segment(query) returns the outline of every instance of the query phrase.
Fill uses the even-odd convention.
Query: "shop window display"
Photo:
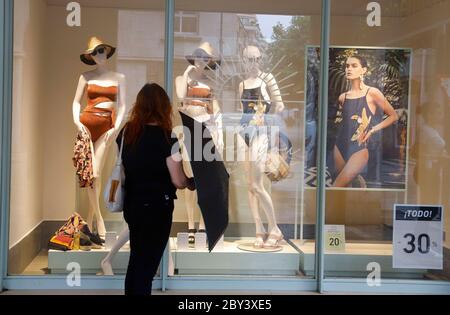
[[[229,3],[211,3],[206,7],[183,0],[177,0],[175,19],[174,47],[173,72],[168,80],[173,82],[174,123],[180,143],[185,141],[182,115],[204,125],[210,136],[213,148],[229,175],[227,213],[228,227],[212,252],[208,250],[207,229],[197,192],[178,192],[168,250],[168,275],[177,281],[189,276],[291,277],[297,279],[313,278],[315,274],[316,244],[315,240],[318,132],[320,51],[320,3],[280,1],[277,8],[252,0],[244,5]],[[448,16],[450,1],[415,1],[416,5],[401,1],[381,1],[381,25],[368,24],[366,2],[332,0],[326,166],[325,277],[365,278],[372,263],[379,264],[383,279],[449,279],[448,207],[448,126],[444,120],[449,114]],[[83,275],[120,275],[125,273],[129,251],[129,232],[121,214],[109,213],[100,197],[117,155],[115,140],[117,132],[126,120],[139,90],[149,81],[164,86],[165,1],[114,1],[109,7],[101,7],[101,1],[80,1],[81,16],[79,25],[67,24],[67,2],[60,0],[15,0],[11,189],[8,275],[68,274],[68,262],[79,262]],[[433,232],[409,230],[401,234],[398,225],[418,228],[423,220],[399,223],[397,219],[411,206],[418,211],[440,210],[431,220]],[[433,255],[433,262],[424,265],[393,263],[398,248],[408,254]],[[186,174],[194,174],[186,147],[182,147]],[[74,101],[74,87],[79,82]]]
[[[366,279],[369,270],[379,270],[378,280],[405,279],[448,280],[448,246],[445,235],[449,225],[440,214],[448,212],[448,198],[432,191],[448,191],[448,182],[440,180],[448,167],[444,144],[449,136],[437,115],[445,116],[439,109],[449,105],[435,74],[448,71],[448,63],[444,61],[448,46],[437,44],[449,41],[447,32],[437,32],[433,25],[447,25],[446,19],[436,15],[450,5],[448,1],[435,2],[417,1],[412,2],[380,1],[380,11],[373,13],[366,19],[353,18],[352,13],[362,16],[364,10],[370,11],[366,4],[349,1],[331,1],[331,24],[328,97],[327,170],[329,174],[326,191],[326,229],[325,274],[327,278],[346,277]],[[308,61],[311,72],[317,72],[318,47],[309,47]],[[428,151],[435,157],[434,173],[425,171],[426,158],[417,153]],[[425,121],[420,121],[421,111],[436,117]],[[376,27],[370,21],[374,14],[382,15]],[[317,83],[311,80],[308,85],[312,94]],[[424,212],[433,211],[431,218],[419,217]],[[336,225],[340,226],[342,238],[332,229]],[[343,240],[341,247],[334,246],[336,239]],[[359,29],[356,33],[343,32],[344,29]],[[435,54],[423,56],[423,51],[431,51]],[[343,7],[351,18],[347,18],[341,11]],[[419,16],[421,21],[426,28],[418,27]],[[314,157],[307,164],[314,167]]]
[[[198,43],[192,43],[192,39],[175,37],[174,79],[175,85],[174,105],[177,110],[206,125],[215,147],[223,160],[229,175],[229,224],[223,238],[211,253],[206,250],[204,240],[205,225],[194,193],[187,192],[179,196],[180,206],[176,208],[174,225],[170,246],[169,276],[178,277],[194,275],[287,276],[304,277],[300,262],[302,255],[297,246],[303,242],[303,238],[314,238],[313,232],[315,195],[307,196],[310,206],[307,211],[302,183],[303,143],[301,128],[303,121],[303,65],[288,54],[296,49],[297,39],[280,36],[282,29],[294,33],[304,26],[306,31],[300,40],[308,43],[313,37],[310,27],[315,17],[282,15],[264,15],[240,12],[236,13],[223,13],[219,11],[194,11],[192,5],[189,9],[199,17]],[[217,20],[220,27],[216,29],[206,27]],[[179,224],[178,220],[187,221],[188,227]],[[184,2],[178,2],[180,9],[184,8]],[[193,56],[197,56],[198,63],[193,61]],[[185,135],[179,134],[179,138],[186,139]],[[188,173],[190,165],[185,163]]]
[[[129,231],[120,214],[109,213],[101,197],[117,155],[115,137],[127,119],[138,92],[146,82],[157,82],[163,86],[164,30],[163,2],[150,4],[144,1],[130,5],[118,2],[108,8],[81,1],[80,10],[75,13],[67,9],[65,1],[37,1],[17,0],[15,4],[16,31],[14,120],[24,119],[21,108],[31,108],[37,99],[46,105],[41,112],[25,117],[33,123],[27,126],[14,123],[13,138],[17,144],[36,137],[44,139],[43,148],[31,148],[37,159],[22,161],[37,170],[28,185],[35,206],[30,211],[20,202],[18,186],[23,180],[21,163],[13,163],[14,178],[12,193],[9,274],[67,274],[67,262],[79,262],[83,274],[112,275],[124,274],[129,254]],[[229,178],[228,229],[211,254],[206,249],[208,232],[198,204],[198,192],[178,192],[170,241],[169,274],[174,276],[193,275],[279,275],[302,276],[299,266],[300,253],[291,241],[304,236],[304,219],[301,182],[302,146],[302,84],[301,68],[290,69],[289,55],[276,56],[278,43],[273,42],[278,21],[283,21],[287,30],[292,21],[302,18],[285,15],[261,15],[253,13],[185,10],[180,1],[175,16],[175,50],[173,85],[174,126],[183,127],[182,114],[204,124],[211,136],[215,152],[226,168]],[[60,45],[51,50],[39,40],[49,33]],[[37,132],[33,126],[41,119],[57,119],[55,124],[48,124]],[[50,81],[43,86],[36,78],[46,68]],[[67,14],[80,13],[79,23],[67,23]],[[312,237],[311,228],[314,223],[314,208],[310,207],[308,237]],[[193,172],[184,146],[185,170],[189,175]],[[184,235],[188,244],[184,253],[176,244]],[[25,213],[29,221],[19,227],[17,219]],[[204,263],[189,267],[190,256]],[[213,21],[219,21],[220,29],[206,27]],[[72,105],[68,107],[56,106],[56,99]],[[32,58],[26,53],[30,49],[39,53]],[[187,138],[183,133],[178,133],[180,143]],[[70,90],[78,82],[75,98]],[[15,145],[12,152],[21,160]],[[270,267],[259,268],[269,260]],[[94,16],[105,16],[103,23]],[[295,41],[286,41],[288,46],[295,45]],[[34,16],[28,15],[31,10],[39,13]],[[38,178],[43,178],[43,185],[38,184]],[[218,259],[223,263],[214,266]],[[305,16],[304,25],[309,23]]]

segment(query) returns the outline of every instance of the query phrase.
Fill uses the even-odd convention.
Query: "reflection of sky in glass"
[[[261,31],[264,37],[267,42],[272,42],[273,26],[275,26],[279,21],[285,27],[289,26],[291,23],[292,16],[278,15],[257,15],[258,22],[260,26]]]

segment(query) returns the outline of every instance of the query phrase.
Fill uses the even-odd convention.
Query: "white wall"
[[[14,74],[12,124],[11,205],[10,222],[10,246],[14,246],[17,242],[43,220],[43,193],[44,175],[42,167],[45,118],[42,113],[45,107],[43,100],[43,85],[48,79],[45,74],[44,68],[46,57],[44,53],[46,8],[43,0],[15,0],[14,36]]]
[[[69,28],[66,23],[67,12],[63,6],[47,6],[47,14],[45,52],[47,59],[46,75],[48,79],[42,87],[45,92],[44,103],[42,108],[45,119],[44,142],[45,162],[42,166],[45,174],[42,180],[44,184],[44,216],[46,220],[63,220],[68,218],[74,210],[85,216],[88,212],[84,202],[85,192],[80,192],[80,203],[76,201],[77,191],[77,182],[75,174],[75,169],[72,163],[73,149],[77,132],[72,117],[72,104],[80,74],[91,69],[80,61],[79,56],[87,47],[88,39],[92,36],[97,36],[112,45],[117,45],[117,10],[104,8],[82,8],[82,27]],[[109,62],[111,69],[115,69],[116,55]]]

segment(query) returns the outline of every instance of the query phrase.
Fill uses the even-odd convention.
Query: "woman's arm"
[[[187,188],[192,191],[195,190],[195,183],[193,178],[188,178],[185,174],[183,169],[181,153],[177,152],[171,156],[166,159],[166,163],[171,177],[172,182],[177,189],[183,189]]]
[[[382,93],[377,88],[371,89],[369,94],[373,100],[377,107],[379,107],[388,117],[378,124],[374,126],[371,130],[367,131],[367,133],[363,140],[363,142],[367,141],[371,135],[389,126],[398,121],[398,114]]]

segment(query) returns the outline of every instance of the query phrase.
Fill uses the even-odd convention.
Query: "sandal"
[[[280,246],[282,244],[280,244],[284,239],[284,238],[283,234],[277,235],[278,234],[273,234],[271,233],[265,242],[263,246],[265,248],[276,248]]]
[[[258,233],[257,232],[256,237],[254,244],[253,243],[254,248],[263,248],[265,243],[265,238],[267,234],[265,233]]]
[[[189,229],[188,231],[189,235],[188,238],[188,242],[190,246],[194,246],[195,244],[195,233],[198,231],[195,229]]]

